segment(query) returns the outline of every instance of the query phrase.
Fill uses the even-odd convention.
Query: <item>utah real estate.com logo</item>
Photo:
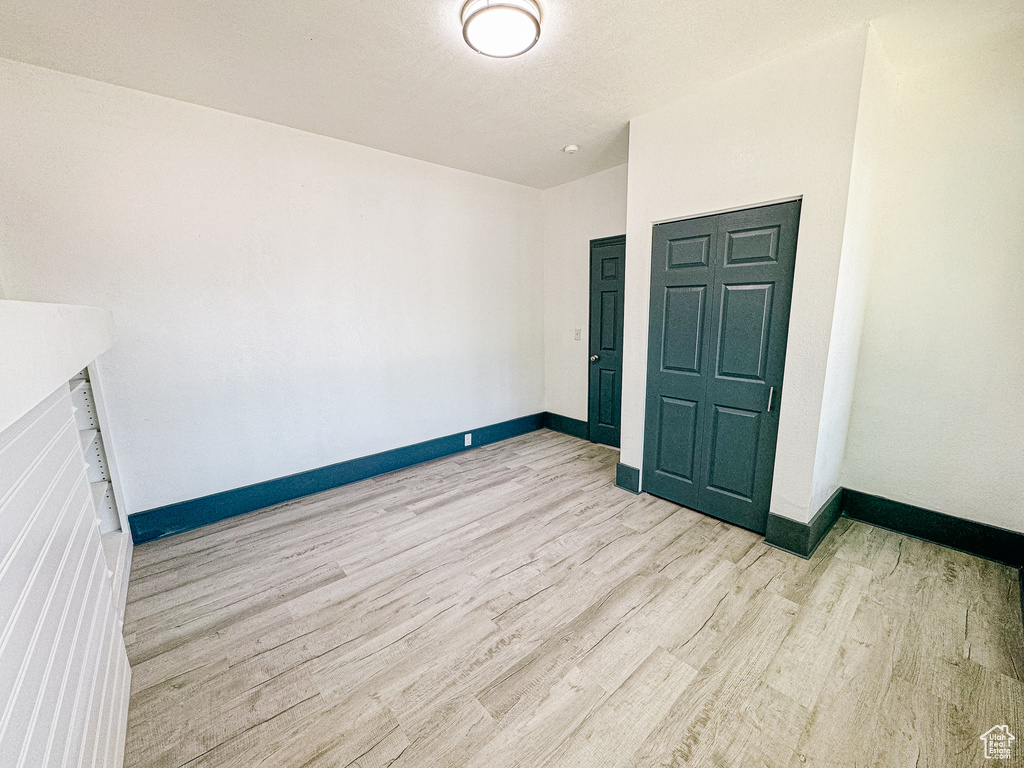
[[[1012,747],[1012,742],[1016,739],[1006,724],[995,726],[980,737],[984,744],[984,759],[1011,759]]]

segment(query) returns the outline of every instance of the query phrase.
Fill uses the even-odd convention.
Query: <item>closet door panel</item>
[[[700,511],[763,533],[769,509],[795,258],[799,201],[719,215],[718,220],[718,249],[713,260],[712,312],[709,333],[713,340],[707,379],[703,443],[709,448],[702,453],[698,498]]]
[[[645,490],[691,507],[696,507],[703,433],[705,388],[709,344],[708,329],[712,280],[711,260],[716,247],[716,226],[713,220],[697,219],[654,226],[652,251],[652,277],[643,484]]]

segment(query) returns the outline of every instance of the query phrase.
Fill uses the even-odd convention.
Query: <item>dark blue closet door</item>
[[[654,232],[651,315],[643,490],[759,532],[765,531],[771,493],[794,268],[800,202],[786,203],[656,226]],[[688,255],[672,259],[673,248]]]

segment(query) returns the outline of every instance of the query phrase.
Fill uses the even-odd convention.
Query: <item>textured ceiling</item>
[[[459,25],[460,0],[277,0],[134,0],[5,0],[0,6],[0,56],[289,126],[542,189],[626,162],[628,120],[701,87],[845,30],[857,23],[874,19],[897,66],[912,67],[946,37],[1020,11],[1020,0],[555,0],[541,0],[543,30],[538,46],[521,58],[500,61],[475,54],[463,42]],[[580,144],[580,153],[568,156],[560,150],[566,143]]]

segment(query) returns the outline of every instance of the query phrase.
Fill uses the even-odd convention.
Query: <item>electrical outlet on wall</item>
[[[472,443],[472,433],[465,433],[464,438],[464,442],[465,446],[470,446]]]
[[[578,328],[574,330],[574,340],[576,341],[580,341],[581,339],[581,330],[582,329]]]

